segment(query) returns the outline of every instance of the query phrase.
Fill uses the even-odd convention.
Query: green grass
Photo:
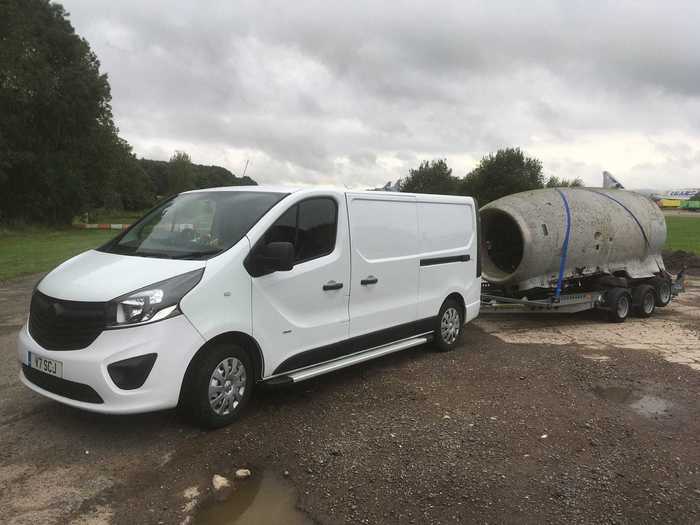
[[[24,228],[19,230],[0,231],[0,281],[2,281],[29,274],[48,271],[67,259],[81,252],[99,246],[120,232],[113,230],[84,230],[69,228],[56,230],[33,228]]]
[[[689,251],[700,255],[700,212],[695,215],[683,216],[665,216],[668,234],[666,245],[666,249],[673,250],[680,250]]]
[[[113,230],[83,230],[72,228],[54,230],[30,227],[14,230],[0,230],[0,281],[6,280],[32,273],[46,272],[65,260],[85,250],[99,246],[120,232]],[[700,254],[700,212],[696,215],[684,216],[667,216],[668,239],[666,245],[666,249],[691,251]],[[131,220],[102,220],[99,222],[131,222]],[[129,214],[123,218],[134,219]],[[119,217],[107,217],[111,219],[119,219]]]

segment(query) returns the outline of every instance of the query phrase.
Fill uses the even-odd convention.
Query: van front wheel
[[[435,342],[439,351],[448,351],[452,350],[460,344],[463,330],[464,320],[464,315],[461,307],[454,299],[447,299],[443,304],[440,310],[436,321],[435,336]]]
[[[201,426],[209,428],[219,428],[227,425],[236,420],[247,404],[251,396],[254,377],[250,358],[244,349],[233,345],[218,345],[208,348],[190,375],[182,403],[185,415]]]

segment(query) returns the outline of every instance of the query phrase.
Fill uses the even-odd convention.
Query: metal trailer
[[[650,298],[645,302],[639,286],[653,286],[645,283],[630,287],[611,287],[588,291],[565,292],[560,294],[558,298],[553,295],[543,298],[535,299],[508,297],[492,291],[493,286],[486,282],[482,288],[480,314],[554,314],[558,313],[569,314],[592,310],[600,310],[606,313],[610,322],[624,322],[631,313],[639,317],[650,317],[654,312],[656,307],[666,307],[673,298],[685,291],[685,281],[683,272],[680,272],[674,280],[670,280],[669,296],[659,295],[659,290],[654,290],[653,302]],[[626,297],[627,301],[619,301],[621,297]],[[612,302],[613,297],[618,300]]]

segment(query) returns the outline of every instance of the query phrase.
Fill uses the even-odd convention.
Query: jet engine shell
[[[648,198],[632,191],[594,188],[555,188],[529,191],[507,196],[490,203],[481,209],[482,236],[481,241],[481,254],[484,279],[492,283],[522,291],[534,288],[555,288],[563,264],[562,280],[580,279],[598,274],[610,274],[621,272],[632,278],[647,278],[664,269],[661,252],[666,240],[666,224],[662,211]],[[568,246],[564,245],[568,230]]]

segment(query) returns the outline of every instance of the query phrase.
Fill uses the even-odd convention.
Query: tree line
[[[404,192],[461,195],[474,196],[481,206],[503,196],[529,190],[556,187],[572,187],[583,186],[582,180],[578,178],[571,180],[553,176],[545,177],[541,160],[529,157],[519,148],[505,148],[484,157],[474,169],[461,178],[453,175],[445,159],[423,161],[418,168],[409,170],[409,175],[398,182],[399,190]]]
[[[169,162],[137,159],[127,141],[120,137],[113,120],[110,88],[107,75],[100,72],[100,63],[85,39],[76,34],[63,7],[48,0],[0,0],[0,223],[40,222],[54,224],[68,224],[77,215],[96,208],[139,210],[152,206],[158,197],[189,189],[224,185],[255,184],[250,178],[238,178],[223,167],[194,165],[186,153],[177,152]]]

